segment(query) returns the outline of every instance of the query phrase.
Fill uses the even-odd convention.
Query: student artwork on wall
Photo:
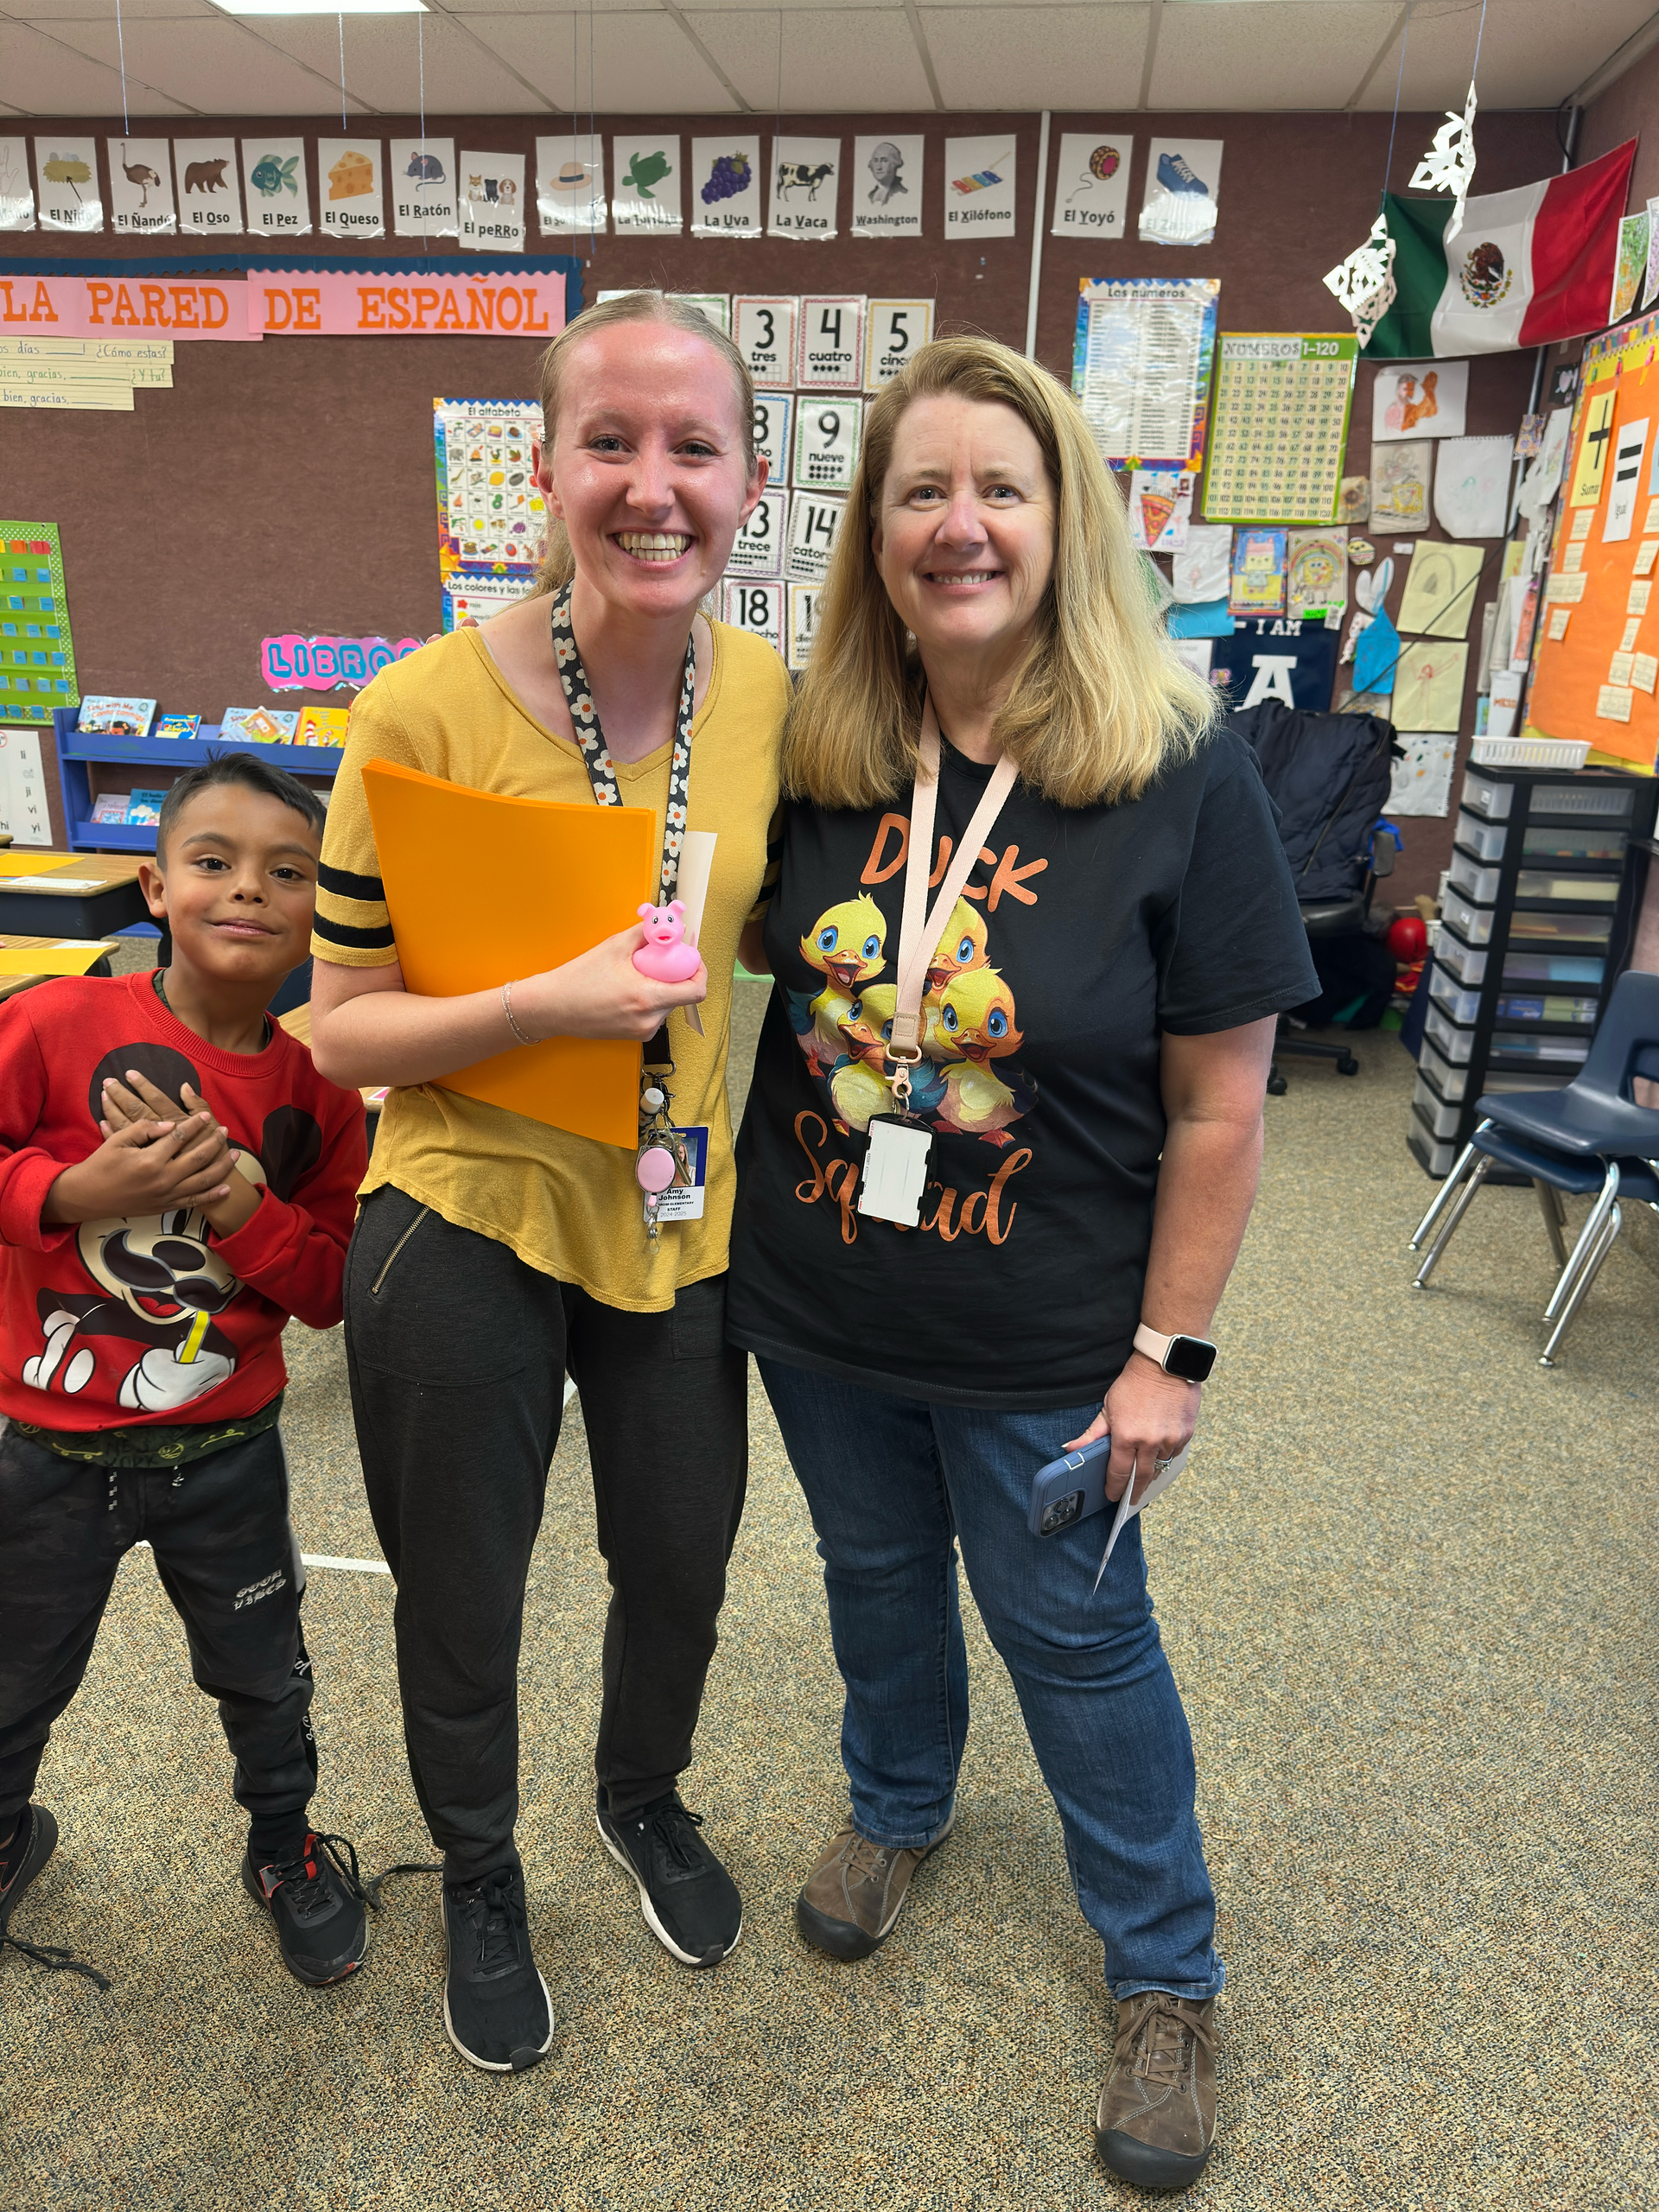
[[[762,229],[760,141],[758,136],[732,134],[728,137],[693,138],[690,176],[693,236],[759,238]]]
[[[1178,605],[1205,604],[1226,599],[1230,583],[1232,543],[1232,531],[1224,526],[1195,524],[1189,526],[1185,547],[1175,556],[1172,566],[1174,600]]]
[[[304,143],[300,138],[243,138],[240,143],[249,232],[272,238],[308,235],[312,229]]]
[[[923,229],[925,139],[918,135],[859,137],[855,141],[851,191],[852,212],[850,228],[853,235],[874,238],[921,237]]]
[[[1465,432],[1469,371],[1468,360],[1450,360],[1380,364],[1376,370],[1372,391],[1372,438],[1374,443],[1415,438],[1462,437]]]
[[[1287,561],[1287,533],[1281,530],[1255,529],[1238,531],[1235,537],[1229,600],[1230,612],[1236,616],[1284,614]]]
[[[683,231],[682,169],[681,140],[676,134],[617,134],[612,140],[612,216],[616,231],[678,235]]]
[[[21,137],[0,137],[0,231],[24,231],[35,228],[35,205],[29,172],[26,139]]]
[[[177,226],[169,144],[166,139],[111,139],[106,142],[110,175],[110,228],[119,235],[143,235],[174,232]]]
[[[1445,817],[1449,811],[1452,779],[1457,742],[1456,735],[1433,732],[1397,733],[1395,739],[1406,756],[1393,762],[1391,785],[1384,811],[1390,816]]]
[[[1149,143],[1145,191],[1139,221],[1141,242],[1174,245],[1197,245],[1211,241],[1218,215],[1218,199],[1224,141],[1154,138]]]
[[[839,138],[775,137],[770,141],[771,158],[768,236],[828,240],[836,236],[842,147]]]
[[[543,235],[601,233],[607,228],[602,138],[594,132],[569,137],[537,137],[536,143],[537,209],[539,229]],[[499,157],[467,156],[468,164],[480,161],[486,168],[499,168]]]
[[[1502,436],[1450,439],[1436,448],[1433,493],[1433,517],[1450,537],[1464,539],[1503,537],[1506,529],[1513,459],[1511,440]]]
[[[76,705],[79,693],[57,524],[29,520],[0,520],[0,722],[45,722],[54,709]]]
[[[99,187],[96,142],[91,137],[54,136],[35,137],[34,143],[35,173],[38,188],[40,228],[60,232],[99,232],[104,228],[104,213]]]
[[[318,138],[317,153],[321,231],[342,238],[381,237],[385,229],[382,195],[383,145],[377,138]]]
[[[244,230],[242,200],[235,139],[230,137],[175,139],[173,151],[181,232],[201,234],[236,235]]]
[[[463,250],[489,252],[523,252],[526,232],[524,156],[492,151],[470,151],[462,147],[458,153],[458,207],[460,242]]]
[[[1421,531],[1427,526],[1433,447],[1427,439],[1383,445],[1375,449],[1372,459],[1371,522],[1375,528],[1401,531]]]
[[[1065,133],[1060,137],[1051,226],[1052,235],[1103,237],[1119,240],[1125,236],[1129,170],[1135,139],[1124,134]]]
[[[944,230],[946,239],[1015,235],[1016,228],[1015,145],[1011,135],[999,137],[948,138],[945,143]]]
[[[1621,219],[1607,321],[1615,324],[1633,311],[1648,259],[1650,232],[1649,216],[1645,207],[1641,212]]]
[[[1346,544],[1341,531],[1333,530],[1291,532],[1287,576],[1287,613],[1294,619],[1339,616],[1346,603]]]
[[[1485,556],[1477,546],[1429,541],[1420,543],[1408,566],[1406,584],[1399,608],[1399,627],[1404,633],[1459,639],[1467,637]]]
[[[1390,718],[1397,727],[1424,732],[1455,732],[1459,728],[1469,647],[1466,642],[1413,641],[1407,642],[1398,659]]]
[[[1174,553],[1185,548],[1188,534],[1194,480],[1191,472],[1138,470],[1132,472],[1129,497],[1129,514],[1133,540],[1141,550],[1157,553]]]
[[[390,182],[395,233],[408,237],[454,237],[458,232],[454,141],[442,138],[406,138],[390,141]]]

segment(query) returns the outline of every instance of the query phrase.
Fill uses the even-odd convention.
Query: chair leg
[[[1408,1249],[1418,1249],[1442,1212],[1451,1202],[1454,1193],[1478,1156],[1473,1138],[1465,1147],[1408,1243]],[[1492,1125],[1490,1119],[1482,1122],[1475,1135],[1478,1135]]]
[[[1414,1280],[1413,1287],[1424,1287],[1472,1199],[1493,1166],[1491,1156],[1484,1153],[1478,1155],[1476,1165],[1459,1191],[1457,1198]]]
[[[1616,1202],[1604,1220],[1598,1240],[1575,1280],[1570,1295],[1538,1362],[1548,1368],[1556,1364],[1555,1354],[1568,1328],[1576,1315],[1618,1236],[1622,1224],[1622,1211]]]
[[[1566,1269],[1567,1254],[1562,1233],[1566,1217],[1560,1193],[1551,1185],[1535,1177],[1534,1183],[1559,1269]]]
[[[1579,1239],[1543,1313],[1545,1320],[1554,1322],[1559,1316],[1570,1294],[1580,1271],[1586,1263],[1603,1229],[1607,1215],[1617,1201],[1620,1178],[1617,1161],[1607,1162],[1603,1188],[1592,1206]]]

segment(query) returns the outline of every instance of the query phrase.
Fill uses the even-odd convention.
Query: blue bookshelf
[[[204,724],[195,738],[172,741],[79,732],[77,709],[55,709],[53,715],[61,790],[71,850],[150,853],[156,849],[156,826],[93,823],[90,769],[96,765],[177,771],[201,763],[219,744],[219,726]],[[234,740],[232,749],[267,760],[294,776],[332,783],[342,758],[339,748],[259,744]]]

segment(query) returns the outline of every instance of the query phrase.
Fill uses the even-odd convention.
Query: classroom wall
[[[1631,178],[1629,204],[1631,210],[1641,210],[1649,195],[1659,195],[1659,47],[1649,51],[1583,111],[1574,160],[1581,165],[1635,137],[1638,143]]]
[[[257,680],[259,639],[272,632],[421,634],[440,623],[431,423],[432,397],[530,395],[537,348],[532,340],[269,338],[258,345],[179,344],[171,391],[139,390],[132,415],[0,412],[0,503],[10,515],[59,523],[81,689],[154,691],[167,708],[205,713],[270,699]],[[1052,216],[1060,136],[1070,129],[1134,137],[1130,225],[1141,197],[1148,137],[1192,133],[1225,142],[1218,226],[1212,244],[1191,250],[1044,236],[1037,352],[1044,364],[1069,381],[1079,278],[1114,275],[1219,276],[1223,329],[1340,330],[1348,323],[1320,276],[1363,238],[1377,206],[1391,135],[1387,114],[1054,114],[1046,205]],[[872,242],[845,236],[855,177],[842,174],[837,241],[652,239],[529,238],[531,251],[578,251],[592,290],[655,282],[681,290],[834,290],[936,297],[941,329],[974,329],[1024,346],[1039,118],[903,114],[781,118],[781,130],[851,137],[880,130],[920,132],[927,138],[926,238]],[[1006,133],[1016,148],[1020,232],[1013,238],[944,242],[944,137]],[[1558,163],[1551,116],[1485,111],[1479,124],[1480,188],[1495,192],[1552,172]],[[104,262],[211,251],[210,240],[35,232],[0,236],[0,259]],[[1511,353],[1473,363],[1467,427],[1471,435],[1514,429],[1528,401],[1533,357]],[[569,118],[427,117],[428,133],[533,157],[537,132],[570,129]],[[1395,905],[1434,887],[1450,854],[1450,820],[1407,823],[1407,857],[1385,894]],[[770,135],[775,118],[599,118],[596,127],[708,135],[734,127]],[[1401,190],[1440,117],[1401,117],[1389,182]],[[1369,468],[1371,366],[1359,366],[1347,473]],[[410,251],[411,240],[341,241],[314,236],[285,250],[372,258]],[[258,134],[305,137],[316,207],[315,142],[335,125],[263,117],[246,127]],[[240,120],[140,123],[134,132],[243,131]],[[55,118],[53,128],[107,139],[118,123]],[[375,118],[382,138],[416,134],[416,118]],[[226,251],[256,252],[259,241],[240,237]],[[1472,664],[1463,726],[1473,727]]]

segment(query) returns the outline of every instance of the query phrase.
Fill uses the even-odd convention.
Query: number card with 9
[[[798,408],[795,429],[792,484],[798,487],[846,492],[851,487],[861,427],[862,401],[856,398],[845,399],[803,394]]]

